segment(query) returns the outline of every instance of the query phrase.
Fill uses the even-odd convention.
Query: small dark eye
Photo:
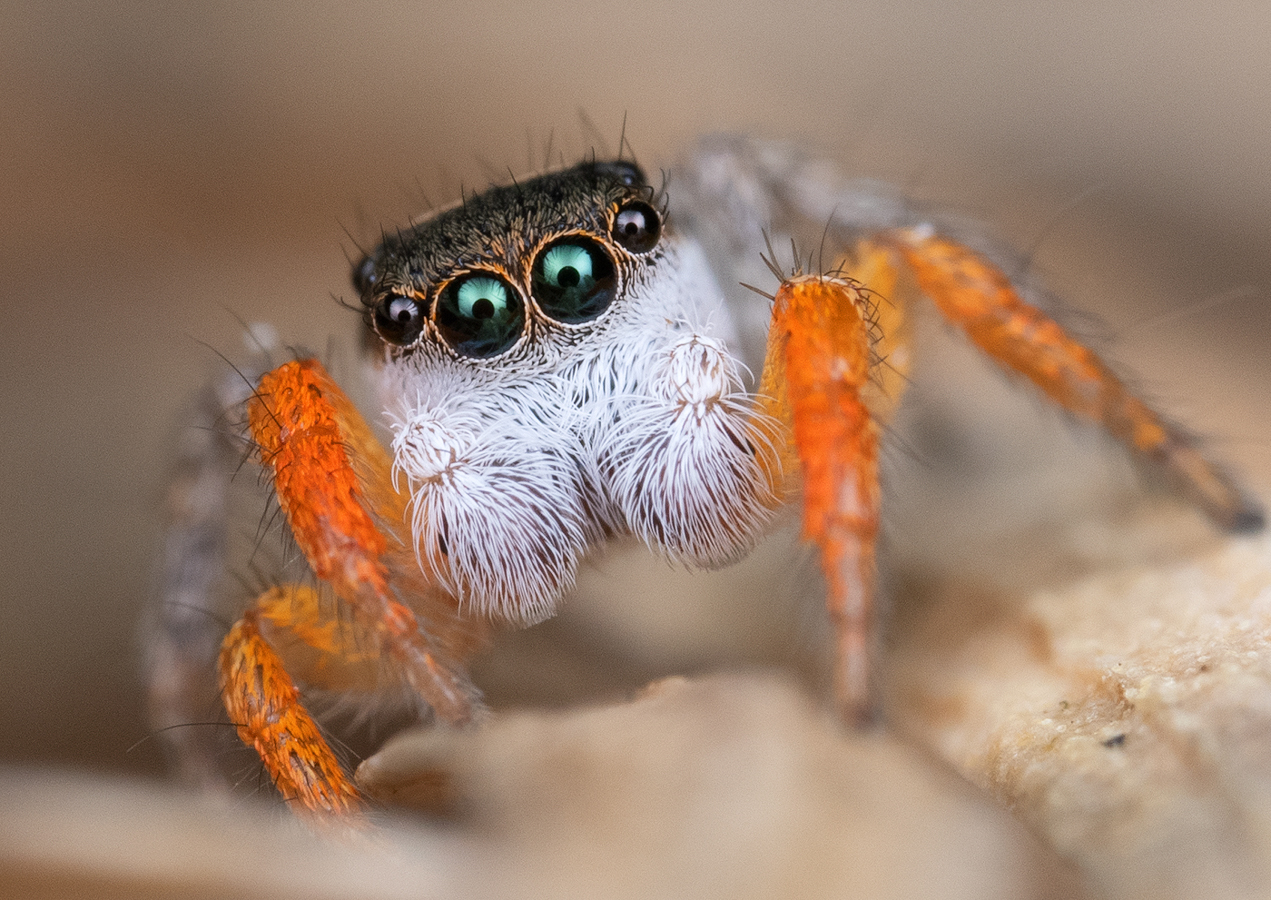
[[[476,358],[488,358],[504,352],[515,343],[523,331],[526,317],[521,295],[503,279],[491,274],[470,274],[455,279],[444,288],[438,297],[435,320],[439,332],[448,345],[459,355]]]
[[[374,309],[374,323],[377,333],[386,341],[401,346],[409,345],[419,337],[423,327],[423,315],[419,304],[414,298],[394,294],[382,298]]]
[[[354,287],[360,294],[365,295],[375,284],[377,280],[375,269],[376,261],[373,256],[366,256],[354,267],[351,278]]]
[[[532,278],[534,298],[544,313],[555,321],[574,324],[594,319],[606,310],[613,300],[616,286],[614,266],[608,254],[594,241],[584,238],[569,238],[547,246],[535,261]]]
[[[645,185],[647,181],[643,172],[635,163],[623,160],[617,160],[608,162],[597,162],[594,167],[597,172],[616,178],[623,186]]]
[[[641,201],[632,201],[620,208],[614,219],[611,233],[614,240],[621,246],[633,253],[642,254],[654,248],[659,240],[661,228],[660,214],[651,206]]]

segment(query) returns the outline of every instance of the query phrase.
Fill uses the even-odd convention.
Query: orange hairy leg
[[[358,627],[375,637],[380,653],[398,666],[407,683],[446,721],[459,724],[471,718],[473,690],[457,664],[479,643],[478,629],[458,615],[457,602],[415,581],[412,600],[430,601],[426,635],[413,609],[397,599],[393,577],[408,578],[413,569],[409,540],[402,534],[407,500],[392,485],[390,458],[353,405],[316,360],[300,360],[285,364],[263,376],[248,406],[249,426],[263,463],[272,472],[275,494],[296,542],[318,578],[329,584]]]
[[[340,615],[338,606],[313,586],[290,584],[273,587],[258,597],[254,606],[261,633],[284,659],[290,673],[312,687],[348,690],[374,690],[382,675],[376,636],[352,618]]]
[[[1079,416],[1095,422],[1167,475],[1180,493],[1204,511],[1218,526],[1235,531],[1257,530],[1264,523],[1261,507],[1201,454],[1188,434],[1163,418],[1132,393],[1096,354],[1075,340],[1047,315],[1023,300],[1000,270],[973,251],[945,238],[902,231],[894,236],[896,247],[914,271],[919,286],[948,320],[960,326],[977,346],[1007,368],[1026,377],[1053,401]]]
[[[879,520],[878,427],[864,397],[870,386],[873,351],[868,302],[856,282],[829,276],[797,276],[784,281],[775,296],[761,391],[766,412],[789,424],[802,473],[804,536],[818,545],[828,590],[827,605],[836,637],[835,694],[847,720],[861,723],[872,716],[871,651],[876,573],[875,548]]]
[[[353,674],[366,674],[368,660],[404,681],[446,721],[462,724],[472,717],[475,693],[461,669],[462,661],[482,642],[483,626],[460,617],[456,601],[425,582],[413,557],[404,520],[407,500],[392,485],[390,457],[350,401],[316,361],[298,359],[263,375],[248,405],[248,424],[261,462],[272,476],[276,497],[296,543],[318,579],[330,586],[335,598],[324,603],[312,588],[289,586],[267,591],[227,636],[220,659],[220,676],[227,708],[244,741],[255,747],[280,789],[310,810],[334,809],[327,798],[344,794],[347,781],[310,717],[299,704],[296,687],[259,625],[262,618],[278,633],[316,652],[315,681],[348,684]],[[323,761],[310,767],[316,776],[295,778],[290,765],[296,759]]]
[[[313,720],[299,701],[299,692],[273,648],[260,634],[256,610],[250,610],[234,625],[224,641],[218,663],[223,702],[241,740],[257,752],[283,797],[297,801],[296,811],[323,823],[331,813],[350,825],[362,820],[362,800]]]

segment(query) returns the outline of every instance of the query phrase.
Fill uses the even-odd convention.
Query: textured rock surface
[[[431,807],[438,803],[438,773],[444,773],[443,801],[501,860],[488,891],[519,885],[520,896],[701,897],[740,898],[795,897],[1080,897],[1076,871],[1060,863],[1018,824],[928,757],[883,735],[849,736],[789,684],[770,677],[730,676],[690,682],[675,678],[656,683],[635,701],[560,713],[517,713],[498,718],[480,733],[417,732],[394,741],[359,770],[359,780],[386,801]]]
[[[1084,895],[1077,873],[984,795],[923,754],[882,735],[848,737],[786,680],[769,676],[729,676],[690,682],[674,679],[657,683],[635,701],[552,713],[510,713],[471,733],[423,731],[403,736],[362,767],[362,779],[385,803],[445,810],[445,824],[382,820],[374,837],[323,843],[283,817],[240,804],[209,806],[182,795],[144,787],[28,773],[0,776],[6,801],[5,828],[0,831],[0,891],[7,896],[250,897],[712,898],[829,897],[898,898],[1078,898]]]
[[[1224,542],[1157,566],[1126,565],[1003,605],[971,640],[934,647],[917,633],[907,636],[894,659],[896,718],[906,730],[1012,809],[1114,897],[1263,897],[1271,878],[1271,539],[1257,538]],[[975,589],[966,588],[962,601],[973,606]],[[929,620],[921,629],[931,635],[940,624]],[[1104,548],[1115,546],[1118,538],[1109,533]]]

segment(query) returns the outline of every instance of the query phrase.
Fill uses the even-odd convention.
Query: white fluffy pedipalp
[[[598,464],[607,481],[609,492],[633,534],[679,561],[702,567],[717,567],[734,561],[750,550],[777,504],[770,472],[763,459],[772,459],[767,436],[739,382],[738,365],[718,341],[698,335],[688,335],[675,342],[652,372],[647,397],[615,411],[613,429],[598,449]]]
[[[554,613],[556,600],[572,586],[579,556],[590,542],[590,530],[585,520],[575,465],[550,444],[552,429],[504,417],[473,416],[470,411],[445,405],[417,407],[393,424],[394,479],[405,478],[410,492],[409,513],[417,560],[421,568],[449,591],[480,612],[522,624],[538,622]]]

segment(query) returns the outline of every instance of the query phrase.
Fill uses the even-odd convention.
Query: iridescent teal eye
[[[455,279],[444,288],[438,297],[434,320],[439,332],[451,349],[463,356],[481,358],[496,356],[511,347],[521,335],[525,322],[524,304],[519,293],[504,280],[494,275],[470,274]]]
[[[545,254],[543,262],[543,277],[547,283],[564,287],[590,287],[594,282],[592,258],[586,249],[578,245],[564,244],[552,248]]]
[[[541,251],[534,265],[532,280],[533,296],[545,315],[561,323],[574,324],[594,319],[606,310],[614,298],[616,283],[614,265],[608,253],[594,240],[571,237],[549,245]]]

